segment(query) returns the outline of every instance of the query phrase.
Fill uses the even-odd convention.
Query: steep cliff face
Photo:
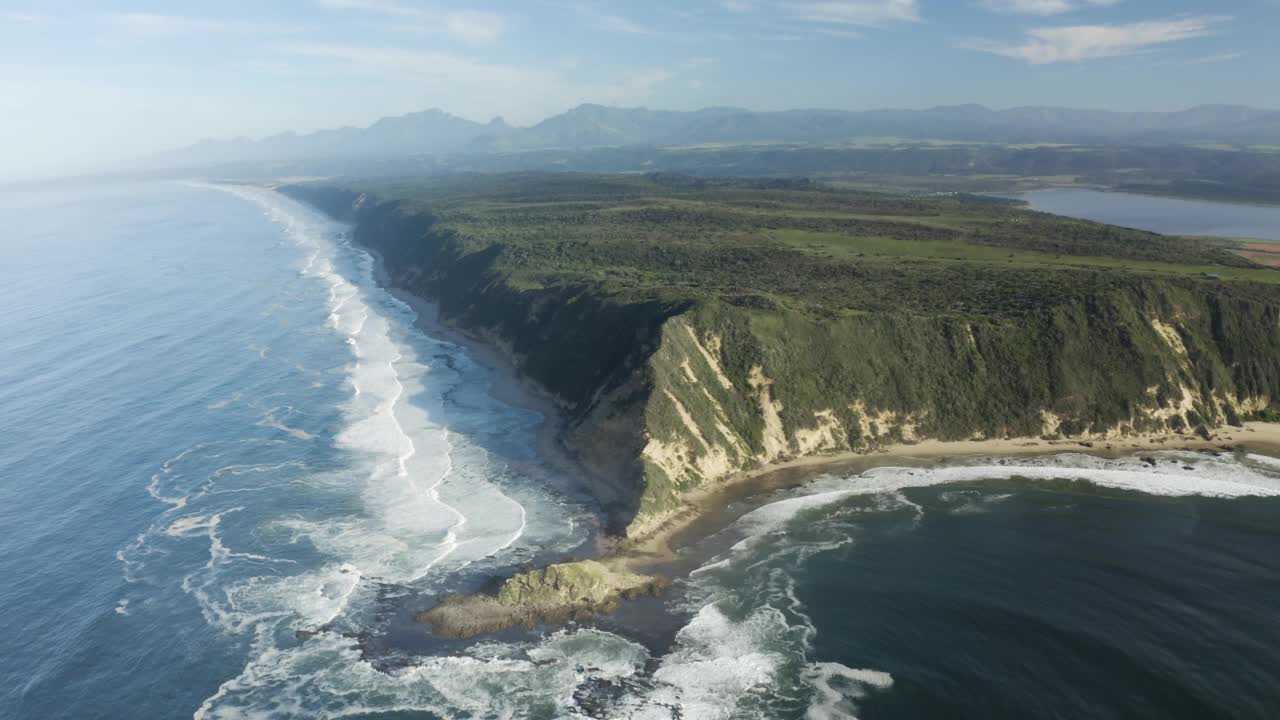
[[[355,223],[356,240],[381,254],[394,285],[438,302],[444,320],[488,338],[508,352],[521,373],[559,400],[566,419],[562,440],[597,480],[600,497],[613,511],[618,530],[632,537],[646,535],[683,511],[686,493],[739,472],[781,460],[817,454],[869,450],[896,441],[1009,437],[1111,438],[1143,432],[1203,430],[1275,415],[1280,394],[1280,306],[1274,298],[1187,280],[1151,279],[1014,318],[966,318],[887,313],[818,315],[780,305],[737,306],[710,297],[676,302],[613,296],[588,283],[536,285],[517,283],[496,268],[501,244],[473,245],[435,223],[432,214],[338,190],[305,186],[284,191]]]
[[[608,510],[616,530],[621,532],[636,515],[643,492],[644,401],[649,391],[647,368],[668,319],[688,310],[688,303],[638,302],[614,299],[583,286],[519,287],[493,267],[500,246],[475,250],[450,231],[439,229],[430,213],[408,212],[398,203],[380,203],[362,194],[320,186],[288,186],[280,191],[354,225],[354,240],[379,254],[392,285],[437,303],[443,321],[482,338],[504,351],[524,378],[555,400],[565,414],[561,440],[593,478],[595,493]]]
[[[1211,288],[1197,290],[1154,282],[1136,290],[1114,292],[1082,304],[1058,307],[1019,322],[863,315],[822,321],[783,311],[751,311],[719,305],[703,305],[666,322],[658,350],[648,359],[651,383],[645,409],[644,483],[640,510],[628,533],[645,534],[682,509],[681,494],[739,471],[782,460],[817,454],[871,450],[890,442],[1027,437],[1110,439],[1152,432],[1199,432],[1273,415],[1280,392],[1280,311],[1275,304],[1219,297]]]

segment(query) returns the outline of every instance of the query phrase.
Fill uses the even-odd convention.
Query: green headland
[[[443,320],[503,347],[522,375],[554,397],[562,409],[561,442],[588,472],[620,535],[635,541],[665,529],[688,512],[690,496],[742,473],[798,458],[873,451],[894,443],[1035,438],[1105,441],[1156,434],[1210,437],[1217,429],[1280,417],[1280,270],[1257,264],[1226,244],[1131,230],[1028,211],[1012,203],[974,197],[916,197],[841,190],[801,181],[706,180],[674,175],[519,174],[454,176],[394,181],[330,181],[285,187],[283,191],[355,224],[355,239],[380,254],[394,286],[438,303]]]

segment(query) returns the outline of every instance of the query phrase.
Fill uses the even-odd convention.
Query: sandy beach
[[[723,510],[738,500],[802,484],[827,471],[858,473],[871,468],[943,460],[948,458],[1045,456],[1071,452],[1112,458],[1166,450],[1203,450],[1226,451],[1239,448],[1280,456],[1280,423],[1249,422],[1240,427],[1224,427],[1213,432],[1208,439],[1185,434],[1147,434],[1109,440],[1051,440],[1028,438],[952,441],[925,440],[915,443],[890,445],[871,452],[851,452],[797,458],[742,472],[725,480],[699,488],[684,497],[690,509],[665,524],[662,529],[647,536],[624,541],[603,561],[619,569],[635,572],[659,572],[676,560],[679,550],[726,527],[737,517]]]

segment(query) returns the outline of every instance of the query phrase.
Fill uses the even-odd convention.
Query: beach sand
[[[1049,440],[1033,438],[951,441],[927,440],[915,443],[890,445],[869,453],[844,453],[803,457],[767,465],[697,489],[684,497],[689,509],[652,534],[620,543],[603,561],[621,570],[636,572],[663,572],[677,562],[679,549],[692,545],[732,523],[740,514],[725,510],[739,501],[773,491],[799,485],[823,473],[835,471],[855,474],[874,467],[908,465],[951,458],[1048,456],[1068,452],[1082,453],[1105,457],[1133,456],[1146,452],[1174,450],[1204,450],[1227,451],[1239,448],[1280,456],[1280,423],[1251,422],[1239,427],[1224,427],[1213,432],[1208,439],[1193,435],[1173,434],[1147,434],[1109,440]]]

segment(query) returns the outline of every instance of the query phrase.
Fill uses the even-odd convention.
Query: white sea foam
[[[1280,458],[1256,454],[1247,454],[1246,460],[1270,470],[1275,470],[1280,471]]]
[[[211,474],[206,470],[191,470],[188,465],[203,466],[248,445],[275,445],[277,441],[245,440],[215,443],[201,443],[186,449],[162,463],[160,469],[150,477],[146,490],[155,499],[170,506],[167,512],[172,513],[185,509],[189,503],[209,493],[217,478],[218,473]],[[278,470],[290,463],[266,466],[269,470]],[[245,472],[261,466],[242,466],[233,466]]]
[[[320,635],[298,647],[280,648],[267,635],[259,638],[253,659],[240,676],[229,680],[195,712],[195,720],[246,719],[320,716],[334,718],[396,712],[433,713],[443,717],[481,717],[485,718],[562,717],[588,666],[595,678],[616,679],[636,676],[648,656],[643,647],[606,632],[585,630],[554,633],[533,647],[503,644],[478,645],[461,655],[427,658],[393,672],[381,672],[363,658],[354,640],[331,634]]]
[[[144,562],[158,538],[209,543],[209,561],[183,578],[183,589],[198,601],[209,623],[236,637],[252,637],[245,669],[205,702],[196,717],[314,716],[318,707],[330,718],[365,712],[433,709],[443,715],[519,716],[533,702],[557,712],[583,678],[571,656],[618,674],[633,674],[645,658],[642,648],[610,634],[555,634],[522,655],[432,658],[393,674],[378,671],[362,658],[353,640],[323,629],[333,624],[349,628],[392,584],[426,588],[475,563],[508,564],[528,558],[532,549],[567,549],[582,540],[589,525],[573,521],[574,510],[537,487],[511,488],[496,485],[490,474],[501,466],[482,445],[445,424],[443,395],[467,379],[452,367],[469,367],[457,348],[412,333],[413,310],[376,286],[371,257],[349,245],[341,227],[273,192],[250,187],[221,188],[255,203],[302,249],[300,275],[318,282],[327,303],[327,325],[344,340],[352,356],[345,373],[351,393],[332,443],[351,460],[348,467],[308,473],[288,460],[261,464],[231,462],[203,475],[194,494],[180,472],[166,467],[153,482],[152,494],[170,505],[168,520],[120,554],[127,574]],[[239,510],[217,505],[220,494],[252,491],[280,476],[328,502],[316,501],[225,535],[236,538],[254,537],[269,548],[313,548],[324,560],[286,561],[229,547],[222,532]],[[286,398],[265,413],[258,425],[281,431],[281,443],[325,441],[329,437],[301,424]],[[533,420],[511,421],[509,408],[492,417],[530,434]],[[322,631],[298,646],[293,630]],[[423,358],[449,357],[450,363],[438,366]],[[473,423],[481,427],[492,424],[487,416]]]
[[[280,431],[290,436],[300,440],[314,440],[317,436],[304,430],[286,425],[283,421],[279,419],[279,415],[291,412],[292,408],[286,406],[273,408],[267,411],[257,424],[262,427],[269,427]]]
[[[816,691],[816,697],[807,709],[805,717],[809,720],[830,720],[854,718],[855,709],[850,701],[865,697],[867,689],[886,690],[892,687],[893,679],[890,674],[874,670],[852,669],[838,663],[814,663],[807,668],[805,678]]]
[[[397,332],[413,320],[412,310],[375,285],[370,256],[349,247],[342,238],[343,229],[271,191],[248,187],[223,188],[258,204],[307,254],[301,273],[320,279],[327,287],[330,326],[345,337],[354,358],[347,372],[353,396],[346,413],[348,425],[336,436],[337,445],[367,460],[369,469],[363,492],[364,513],[343,518],[281,520],[296,537],[305,537],[327,553],[360,568],[362,574],[392,582],[414,582],[445,562],[464,564],[511,547],[521,537],[527,522],[526,508],[482,478],[471,477],[465,494],[487,509],[478,533],[469,533],[471,518],[450,498],[462,489],[450,487],[456,475],[453,444],[449,430],[433,420],[425,410],[407,399],[424,391],[419,378],[428,370]],[[308,440],[278,419],[278,409],[268,413],[261,423]]]
[[[1230,498],[1280,496],[1280,477],[1230,460],[1196,453],[1163,452],[1152,455],[1155,465],[1138,458],[1109,459],[1074,453],[1039,459],[998,461],[991,459],[965,464],[929,468],[911,467],[879,467],[850,477],[824,476],[811,484],[806,494],[772,503],[745,515],[735,525],[734,531],[743,536],[734,550],[748,549],[764,535],[784,529],[787,523],[805,511],[830,505],[857,495],[896,497],[924,512],[899,493],[904,489],[990,480],[1024,479],[1033,481],[1080,480],[1102,487],[1166,496],[1198,496]]]
[[[873,690],[888,690],[893,677],[877,670],[849,668],[835,663],[811,663],[801,675],[805,690],[790,685],[780,669],[808,654],[818,633],[795,591],[793,571],[812,555],[837,549],[856,541],[834,527],[850,514],[909,510],[918,522],[926,510],[903,494],[906,489],[989,480],[1020,478],[1033,481],[1082,480],[1101,487],[1169,496],[1203,496],[1233,498],[1280,495],[1280,476],[1262,468],[1280,467],[1262,462],[1251,468],[1226,457],[1171,452],[1152,455],[1155,465],[1138,458],[1111,460],[1076,454],[1028,460],[981,460],[962,465],[923,468],[883,467],[852,476],[827,475],[817,479],[795,496],[768,504],[743,516],[729,530],[738,540],[726,555],[714,558],[692,574],[688,594],[695,617],[677,638],[676,651],[664,659],[655,677],[664,680],[647,699],[679,703],[690,717],[716,717],[734,713],[735,703],[763,686],[775,697],[808,691],[807,717],[813,720],[855,717],[857,701]],[[958,512],[984,512],[990,504],[1005,501],[1011,496],[953,489],[942,496]],[[821,510],[827,532],[818,540],[798,531],[797,520]],[[750,609],[747,621],[732,622],[721,608],[745,604]],[[832,512],[827,509],[854,497],[867,497],[867,501]],[[645,703],[646,713],[659,714]]]

